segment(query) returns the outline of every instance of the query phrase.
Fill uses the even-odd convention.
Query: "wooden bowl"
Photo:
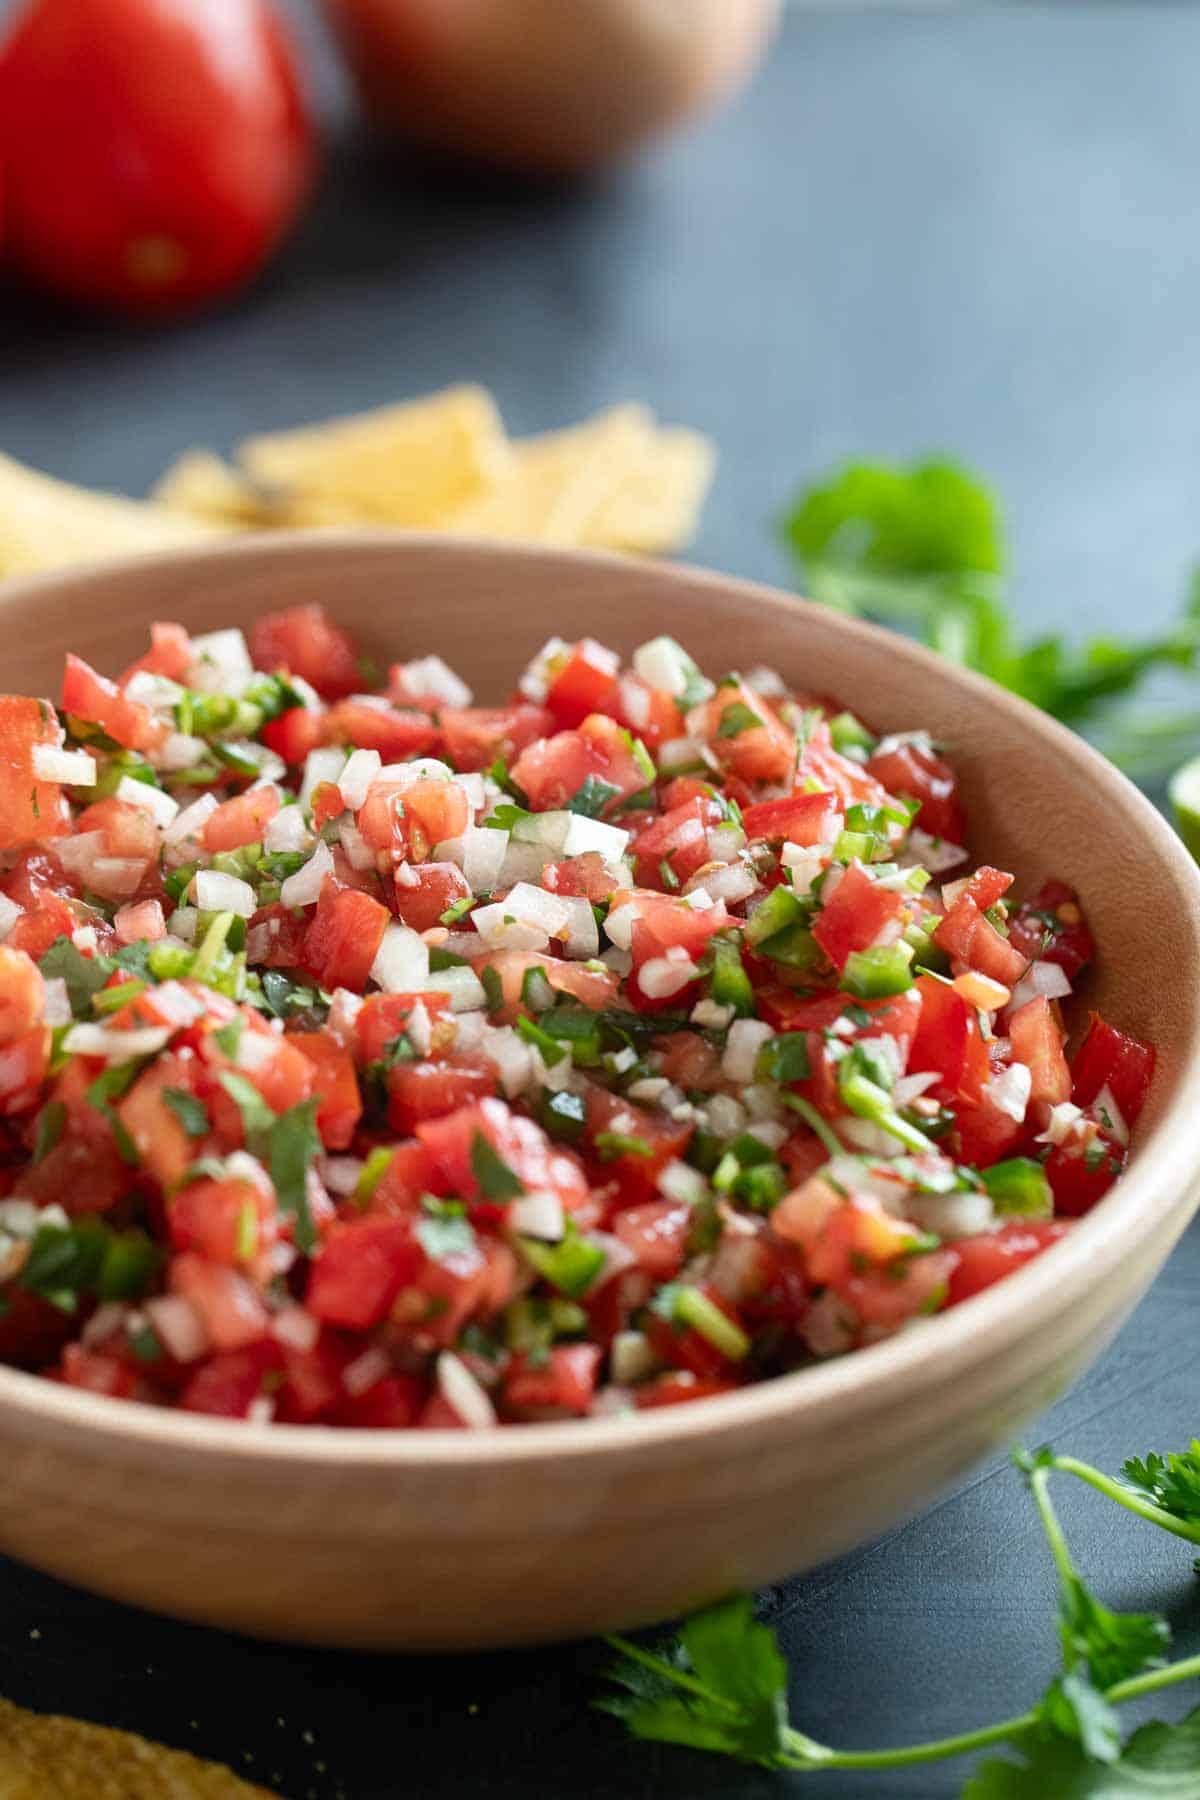
[[[1081,888],[1100,948],[1083,1001],[1159,1046],[1159,1069],[1128,1176],[1061,1244],[975,1301],[871,1349],[731,1396],[625,1419],[522,1427],[489,1434],[360,1432],[233,1423],[112,1401],[0,1368],[0,1548],[60,1576],[128,1602],[251,1634],[345,1646],[463,1648],[555,1639],[647,1622],[807,1567],[861,1542],[924,1504],[1058,1397],[1112,1336],[1154,1277],[1196,1206],[1200,1154],[1200,880],[1174,835],[1132,786],[1074,736],[1013,697],[897,638],[743,581],[604,557],[366,534],[266,538],[11,585],[0,598],[8,689],[55,695],[68,647],[113,671],[139,653],[153,618],[213,629],[282,605],[321,600],[382,659],[438,650],[485,697],[501,697],[525,660],[548,636],[592,634],[624,652],[661,630],[677,636],[713,671],[770,663],[796,684],[835,693],[880,729],[927,727],[948,744],[962,775],[979,855],[1017,871],[1023,888],[1053,872]]]

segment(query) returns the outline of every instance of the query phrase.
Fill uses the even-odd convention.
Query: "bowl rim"
[[[1200,1103],[1200,1017],[1178,1072],[1176,1097],[1113,1192],[1050,1249],[963,1306],[851,1354],[687,1405],[584,1420],[535,1423],[491,1432],[393,1431],[234,1421],[91,1394],[0,1363],[0,1412],[41,1427],[82,1428],[97,1447],[105,1439],[259,1467],[455,1470],[554,1461],[556,1468],[630,1452],[685,1451],[701,1438],[707,1446],[782,1422],[835,1416],[842,1422],[911,1399],[914,1389],[939,1384],[948,1371],[982,1363],[1053,1322],[1054,1316],[1109,1273],[1176,1208],[1179,1192],[1200,1177],[1200,1146],[1190,1122]],[[1194,932],[1200,945],[1200,873],[1173,830],[1133,784],[1077,735],[1022,699],[906,638],[859,619],[847,618],[777,587],[708,569],[611,553],[381,529],[271,532],[26,576],[0,585],[0,620],[10,605],[68,588],[117,583],[125,576],[168,578],[183,565],[306,559],[335,563],[350,555],[410,554],[478,563],[480,557],[593,569],[644,584],[722,589],[785,616],[813,617],[872,653],[898,658],[935,682],[948,683],[1050,743],[1058,755],[1135,821],[1176,896],[1190,894]]]

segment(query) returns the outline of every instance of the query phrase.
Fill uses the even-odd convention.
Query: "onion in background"
[[[630,152],[651,136],[721,102],[744,84],[763,51],[778,17],[779,0],[324,0],[354,68],[365,102],[377,122],[427,146],[530,173],[573,174],[599,167]]]

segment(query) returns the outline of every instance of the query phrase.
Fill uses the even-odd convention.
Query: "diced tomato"
[[[652,1380],[637,1387],[634,1391],[634,1401],[639,1410],[644,1410],[674,1405],[709,1398],[736,1391],[738,1385],[735,1381],[696,1375],[689,1370],[677,1370],[656,1377]]]
[[[1125,1151],[1101,1132],[1084,1144],[1055,1147],[1043,1166],[1053,1194],[1056,1214],[1071,1218],[1083,1216],[1109,1191],[1122,1171]]]
[[[249,844],[261,842],[266,827],[280,809],[280,792],[273,784],[252,789],[219,805],[204,823],[202,834],[204,846],[210,853],[228,852]]]
[[[383,1216],[372,1216],[333,1226],[311,1265],[304,1305],[317,1317],[330,1325],[347,1329],[368,1330],[383,1320],[403,1287],[413,1279],[422,1263],[422,1253],[409,1219]]]
[[[601,1350],[597,1344],[554,1344],[543,1359],[535,1364],[526,1354],[515,1355],[506,1372],[503,1390],[503,1404],[509,1412],[549,1412],[585,1415],[590,1411],[595,1393]]]
[[[531,1120],[513,1113],[503,1101],[490,1097],[442,1118],[417,1124],[416,1135],[429,1151],[432,1167],[444,1191],[473,1201],[483,1198],[472,1154],[477,1136],[482,1136],[527,1192],[554,1191],[568,1212],[578,1209],[588,1198],[587,1181],[575,1158],[551,1144],[543,1131]]]
[[[572,648],[550,682],[545,703],[560,727],[577,727],[589,715],[605,710],[615,697],[618,658],[593,639],[584,638]]]
[[[39,968],[28,955],[7,945],[0,945],[0,1045],[10,1044],[27,1034],[42,1022],[45,1008],[45,984]]]
[[[374,993],[366,999],[355,1020],[355,1054],[359,1063],[364,1065],[384,1059],[395,1039],[405,1031],[413,1008],[419,1002],[432,1021],[444,1014],[448,1007],[448,999],[445,995],[429,994]]]
[[[842,808],[857,804],[882,808],[889,799],[888,790],[864,767],[833,749],[827,721],[822,720],[809,734],[800,761],[797,781],[802,785],[815,784],[834,793]]]
[[[678,888],[711,859],[708,847],[708,829],[723,817],[721,808],[709,797],[691,798],[652,819],[651,823],[637,832],[632,848],[639,883],[645,886]],[[662,866],[668,864],[672,880],[668,883],[662,877]]]
[[[777,785],[790,783],[795,775],[797,753],[795,735],[779,720],[767,702],[742,682],[723,681],[712,697],[688,716],[689,735],[699,735],[709,746],[721,767],[751,785],[765,783]]]
[[[251,1263],[274,1243],[278,1237],[275,1197],[266,1179],[261,1183],[240,1178],[204,1179],[187,1183],[170,1196],[167,1212],[171,1243],[179,1251],[195,1251],[212,1262],[234,1266]]]
[[[912,1251],[921,1236],[915,1227],[889,1214],[880,1201],[870,1198],[846,1200],[829,1214],[816,1237],[806,1245],[808,1274],[816,1285],[842,1288],[850,1276],[867,1268],[887,1268]]]
[[[182,1295],[190,1301],[202,1319],[210,1341],[219,1350],[238,1350],[259,1342],[269,1334],[270,1315],[253,1286],[232,1268],[215,1263],[191,1251],[173,1258],[168,1273],[168,1283],[171,1291]]]
[[[324,727],[326,740],[378,751],[385,763],[422,754],[432,749],[437,740],[437,729],[427,715],[417,710],[401,710],[360,700],[341,700],[331,708],[326,717]]]
[[[154,749],[166,739],[167,731],[146,706],[128,699],[115,683],[100,675],[78,656],[67,653],[62,696],[62,710],[69,715],[96,726],[124,748],[139,751]]]
[[[849,1274],[838,1289],[839,1296],[858,1314],[864,1325],[876,1332],[892,1332],[921,1314],[937,1311],[948,1302],[948,1290],[958,1265],[958,1244],[954,1247],[913,1256],[904,1260],[899,1268],[888,1267]]]
[[[1067,1221],[1011,1221],[994,1231],[956,1240],[957,1265],[950,1275],[947,1305],[952,1306],[977,1294],[1020,1267],[1063,1238],[1071,1228]]]
[[[69,937],[79,924],[79,920],[63,898],[52,892],[46,892],[36,900],[34,910],[27,911],[17,920],[5,941],[8,948],[22,951],[38,961],[59,937]]]
[[[137,1390],[137,1378],[133,1370],[119,1358],[102,1352],[89,1350],[78,1344],[68,1344],[63,1351],[60,1379],[67,1385],[80,1388],[93,1393],[120,1398],[134,1398]]]
[[[301,967],[307,927],[304,916],[277,902],[258,911],[251,922],[251,928],[265,927],[265,944],[255,957],[257,961],[267,968],[294,969]]]
[[[1063,1035],[1049,1001],[1043,996],[1037,996],[1010,1013],[1008,1021],[1008,1033],[1012,1046],[1013,1059],[1026,1065],[1032,1073],[1031,1103],[1052,1106],[1068,1100],[1071,1094],[1071,1075],[1063,1050]]]
[[[422,1121],[440,1118],[474,1102],[495,1094],[497,1090],[497,1077],[494,1065],[483,1057],[464,1056],[448,1061],[397,1062],[387,1071],[388,1121],[392,1129],[402,1134],[411,1134]]]
[[[622,802],[646,786],[650,777],[635,755],[630,734],[605,715],[591,713],[576,730],[563,732],[537,741],[523,751],[511,770],[513,780],[524,792],[533,811],[559,810],[566,807],[590,777],[615,790],[600,809],[601,817],[611,814]]]
[[[267,1395],[280,1369],[282,1358],[281,1348],[270,1339],[263,1339],[250,1345],[229,1349],[206,1360],[189,1378],[180,1395],[179,1404],[183,1409],[227,1418],[247,1418],[254,1402]]]
[[[530,969],[539,968],[556,992],[570,996],[581,1005],[593,1010],[601,1010],[612,1003],[618,991],[618,978],[610,972],[536,952],[500,951],[472,959],[472,966],[480,977],[485,969],[490,967],[499,979],[503,998],[503,1006],[489,1016],[494,1024],[512,1023],[519,1012],[524,978]]]
[[[964,845],[967,834],[967,824],[960,798],[956,774],[948,762],[931,750],[918,743],[908,742],[874,754],[867,763],[867,771],[891,794],[898,798],[917,800],[920,804],[914,823],[924,832],[955,845]]]
[[[910,1051],[908,1067],[913,1074],[935,1071],[940,1077],[938,1092],[941,1098],[977,1100],[990,1073],[987,1050],[979,1031],[975,1011],[952,985],[932,975],[921,975],[914,984],[921,998],[920,1017]]]
[[[649,1200],[656,1195],[658,1178],[669,1162],[683,1155],[691,1139],[694,1127],[688,1121],[677,1121],[664,1114],[644,1108],[616,1094],[594,1086],[587,1096],[587,1136],[605,1178],[619,1182],[621,1206],[634,1205]]]
[[[446,709],[441,712],[440,724],[448,756],[456,768],[463,772],[477,772],[488,768],[498,759],[511,763],[530,745],[552,733],[555,728],[555,716],[543,707],[517,703],[511,707],[487,709],[481,708]]]
[[[269,673],[283,670],[304,680],[327,700],[337,700],[361,690],[363,680],[358,649],[352,637],[329,619],[323,607],[312,603],[265,615],[254,623],[250,635],[250,651],[256,667]]]
[[[731,924],[722,907],[694,908],[681,899],[649,893],[637,893],[633,898],[637,915],[632,932],[632,950],[635,966],[654,956],[661,956],[669,949],[682,949],[692,960],[701,956],[710,938]]]
[[[429,1152],[423,1144],[415,1140],[397,1145],[391,1149],[388,1162],[367,1204],[367,1210],[372,1213],[402,1216],[413,1213],[424,1194],[443,1195],[446,1191],[433,1167]]]
[[[354,1354],[347,1342],[331,1332],[324,1331],[314,1346],[302,1351],[283,1344],[283,1379],[277,1392],[275,1416],[285,1423],[310,1423],[317,1420],[326,1420],[339,1410],[344,1399],[343,1372]]]
[[[117,1102],[117,1115],[133,1143],[147,1172],[166,1190],[172,1189],[182,1178],[187,1167],[202,1154],[196,1140],[189,1136],[178,1114],[164,1097],[169,1093],[195,1100],[196,1058],[190,1050],[162,1055],[138,1076],[126,1094]]]
[[[836,968],[843,969],[850,954],[873,946],[887,926],[900,919],[904,909],[903,897],[872,880],[858,863],[854,862],[848,867],[829,900],[822,906],[813,926],[814,937]]]
[[[289,709],[273,720],[264,725],[260,734],[264,744],[293,768],[302,766],[310,752],[324,743],[327,737],[327,714],[323,708],[309,708],[297,706]]]
[[[685,1203],[660,1199],[628,1207],[617,1214],[612,1226],[613,1233],[634,1254],[640,1267],[659,1281],[669,1281],[676,1276],[684,1261],[691,1224],[691,1208]]]
[[[686,1091],[697,1090],[712,1092],[724,1084],[720,1053],[714,1045],[694,1030],[681,1030],[656,1037],[655,1051],[657,1071],[670,1082]]]
[[[118,910],[114,918],[114,931],[119,942],[124,945],[158,941],[166,935],[166,924],[162,903],[156,899],[149,899],[138,902],[130,903]]]
[[[1095,945],[1074,889],[1052,878],[1030,899],[1023,903],[1010,922],[1010,943],[1029,958],[1056,963],[1072,981],[1095,956]]]
[[[58,1203],[72,1216],[108,1211],[128,1192],[131,1172],[118,1154],[110,1125],[104,1116],[85,1098],[96,1069],[80,1058],[72,1058],[54,1081],[46,1098],[65,1107],[65,1118],[59,1142],[38,1161],[22,1171],[21,1193],[39,1204]]]
[[[148,862],[157,857],[159,846],[157,829],[147,812],[113,796],[101,800],[88,807],[77,816],[76,830],[82,834],[98,832],[103,834],[105,855],[117,859]]]
[[[651,1309],[645,1315],[645,1331],[655,1355],[663,1362],[676,1369],[689,1371],[701,1379],[727,1377],[738,1367],[725,1354],[692,1327],[678,1323]],[[737,1309],[711,1285],[701,1285],[701,1293],[739,1329],[743,1325]]]
[[[34,748],[40,746],[60,748],[65,740],[55,712],[49,702],[11,695],[0,695],[0,850],[17,849],[33,841],[60,836],[67,828],[67,809],[60,784],[35,777],[33,767]]]
[[[303,946],[303,963],[326,989],[341,987],[362,992],[391,916],[385,906],[359,890],[338,888],[330,878],[325,879],[315,915],[308,927]]]
[[[398,1296],[392,1307],[392,1328],[426,1347],[446,1348],[454,1345],[466,1324],[473,1319],[489,1319],[514,1297],[519,1287],[518,1265],[511,1249],[497,1239],[480,1235],[461,1247],[435,1258],[425,1254],[418,1272]]]
[[[968,878],[962,891],[969,894],[981,912],[995,905],[1012,885],[1014,878],[1011,874],[984,864]]]
[[[353,1061],[350,1055],[328,1031],[290,1033],[287,1041],[301,1052],[313,1066],[314,1072],[311,1091],[318,1101],[316,1124],[323,1143],[328,1150],[344,1150],[349,1147],[363,1110],[363,1105]]]
[[[954,959],[1005,985],[1012,986],[1026,970],[1029,959],[1006,939],[983,914],[969,893],[963,892],[933,932],[934,942]]]
[[[627,672],[619,679],[615,696],[611,699],[607,708],[620,723],[640,738],[652,753],[663,743],[679,737],[683,729],[680,709],[674,698],[664,690],[652,687],[635,674]]]
[[[746,809],[743,815],[743,825],[748,841],[762,840],[773,843],[788,841],[802,847],[810,847],[825,841],[837,812],[835,797],[824,791],[798,793],[784,799],[761,802]]]
[[[50,1363],[58,1354],[65,1341],[78,1329],[77,1319],[42,1298],[13,1285],[3,1288],[4,1305],[0,1309],[0,1361],[24,1368],[40,1368]]]
[[[410,852],[415,859],[424,860],[433,846],[461,836],[470,822],[471,812],[465,791],[457,782],[442,780],[412,782],[404,791],[403,798]]]
[[[415,1425],[426,1401],[427,1391],[425,1382],[418,1376],[394,1373],[385,1375],[363,1392],[355,1395],[345,1394],[340,1401],[336,1423],[346,1427],[365,1429],[407,1429]]]
[[[619,885],[608,870],[603,858],[598,852],[587,852],[581,855],[545,865],[542,872],[542,885],[548,891],[566,897],[584,897],[596,904],[609,899]]]
[[[1025,1125],[1014,1121],[1010,1115],[998,1107],[985,1091],[976,1103],[961,1102],[956,1109],[956,1129],[958,1141],[958,1159],[961,1163],[983,1169],[1016,1152],[1018,1146],[1027,1134]]]
[[[1109,1025],[1097,1013],[1091,1013],[1088,1032],[1075,1055],[1072,1066],[1072,1099],[1082,1107],[1089,1107],[1107,1085],[1127,1127],[1132,1126],[1141,1114],[1154,1072],[1157,1053],[1153,1047]]]
[[[172,623],[154,622],[151,626],[151,648],[126,669],[118,685],[123,689],[134,674],[144,672],[159,675],[178,682],[183,682],[191,663],[193,654],[189,634],[183,626]]]
[[[51,1034],[47,1026],[39,1026],[0,1046],[0,1116],[11,1117],[28,1112],[36,1105],[49,1068]]]
[[[423,932],[438,925],[443,915],[461,900],[470,898],[471,890],[460,868],[452,862],[426,862],[410,868],[405,879],[396,878],[394,889],[394,909],[398,918],[411,929]]]

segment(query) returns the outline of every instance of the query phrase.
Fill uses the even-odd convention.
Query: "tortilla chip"
[[[619,493],[631,470],[641,467],[654,442],[653,416],[643,407],[630,405],[617,407],[578,426],[524,440],[515,445],[515,468],[508,478],[446,520],[444,528],[455,533],[565,545],[594,541],[587,535],[604,508]]]
[[[41,571],[104,558],[203,543],[222,535],[220,526],[182,517],[151,504],[81,489],[49,477],[0,454],[0,577]]]
[[[640,463],[630,468],[618,489],[599,507],[586,528],[582,541],[589,546],[650,554],[663,554],[682,549],[693,537],[715,472],[716,454],[711,441],[699,433],[684,429],[658,430]]]
[[[417,528],[433,526],[506,475],[512,454],[495,402],[483,388],[463,385],[426,398],[303,429],[250,439],[239,448],[239,461],[253,483],[267,491],[278,490],[293,518],[315,512],[321,523],[361,521]]]
[[[278,1800],[265,1789],[243,1782],[225,1768],[130,1734],[63,1717],[35,1715],[0,1699],[0,1800]]]
[[[198,449],[186,452],[175,461],[153,489],[150,497],[152,502],[173,512],[211,520],[233,526],[251,527],[266,522],[271,508],[260,491],[237,471],[212,452]]]

